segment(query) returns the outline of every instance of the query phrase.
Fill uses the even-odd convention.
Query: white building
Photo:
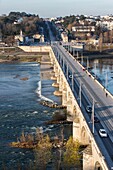
[[[41,43],[45,42],[44,41],[44,35],[41,35],[40,40]]]
[[[68,37],[66,32],[62,32],[61,35],[62,41],[64,42],[68,42]]]
[[[20,30],[20,35],[16,35],[15,38],[15,40],[20,40],[18,41],[23,42],[24,38],[23,37],[22,30]]]
[[[95,30],[95,26],[88,26],[82,25],[80,26],[76,26],[72,27],[72,31],[75,32],[77,32],[86,33],[84,32],[88,33],[96,31]]]
[[[108,20],[104,20],[102,21],[97,21],[96,25],[109,30],[113,30],[113,21]]]

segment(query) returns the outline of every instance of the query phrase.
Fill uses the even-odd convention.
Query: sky
[[[61,16],[78,15],[76,14],[82,15],[80,14],[87,15],[95,15],[93,16],[102,15],[108,15],[113,14],[113,0],[0,0],[0,15],[4,14],[8,14],[13,11],[14,12],[24,12],[32,14],[37,14],[41,17],[46,18],[57,17]]]

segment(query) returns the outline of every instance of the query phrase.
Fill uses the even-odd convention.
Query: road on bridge
[[[96,142],[100,149],[102,154],[105,158],[109,168],[113,167],[113,98],[112,96],[108,94],[106,96],[106,91],[97,81],[87,70],[85,70],[77,60],[69,54],[67,50],[60,45],[58,44],[54,46],[54,51],[57,51],[60,55],[61,56],[60,61],[59,61],[64,72],[65,75],[67,76],[63,67],[65,67],[63,65],[67,66],[67,62],[69,68],[68,72],[69,76],[71,74],[72,77],[67,77],[67,81],[69,82],[71,88],[72,88],[72,84],[73,82],[74,86],[73,92],[76,98],[76,100],[79,95],[79,91],[80,85],[82,90],[81,95],[81,109],[86,120],[92,132],[92,125],[93,126],[90,120],[91,119],[91,115],[88,114],[86,110],[87,105],[93,105],[93,100],[95,104],[95,110],[94,114],[97,116],[100,121],[99,123],[95,123],[94,126],[95,131],[93,131],[92,133],[96,141]],[[107,138],[101,138],[98,132],[102,128],[106,129],[108,136]],[[63,62],[66,64],[61,64]],[[71,78],[73,79],[71,83]]]

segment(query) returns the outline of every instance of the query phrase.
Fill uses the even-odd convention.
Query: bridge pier
[[[80,125],[79,118],[76,118],[73,123],[73,139],[76,140],[80,141]]]
[[[64,81],[63,85],[62,98],[62,105],[67,106],[67,90],[66,83]]]
[[[86,170],[93,170],[94,168],[94,162],[92,153],[92,149],[91,145],[87,145],[89,146],[83,151],[83,169]]]

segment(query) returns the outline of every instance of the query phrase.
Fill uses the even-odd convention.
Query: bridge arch
[[[95,164],[95,170],[102,170],[102,168],[99,162],[97,161]]]
[[[83,126],[81,130],[81,141],[83,145],[88,145],[89,143],[89,137],[86,130],[84,126]]]

